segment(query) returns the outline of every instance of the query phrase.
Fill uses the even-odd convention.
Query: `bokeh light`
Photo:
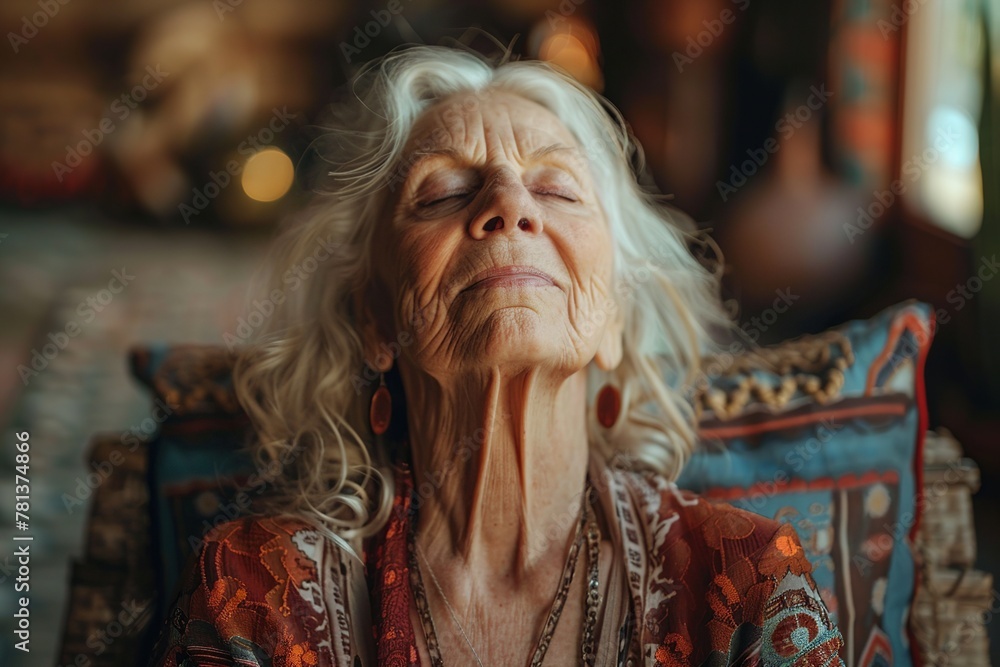
[[[278,148],[267,148],[255,154],[248,159],[243,171],[241,182],[245,193],[252,199],[263,202],[269,202],[277,200],[284,196],[291,188],[294,178],[294,167],[290,157]]]

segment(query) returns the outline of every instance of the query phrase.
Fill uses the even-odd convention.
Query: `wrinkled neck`
[[[495,368],[478,377],[464,377],[444,382],[422,378],[406,378],[409,437],[414,467],[415,501],[419,515],[417,530],[422,546],[432,560],[462,563],[472,573],[518,577],[529,572],[542,559],[561,561],[579,519],[588,460],[585,369],[565,378],[534,368],[514,374],[506,374]]]

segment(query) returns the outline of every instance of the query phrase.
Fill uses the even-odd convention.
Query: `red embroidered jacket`
[[[808,562],[793,527],[723,504],[712,503],[652,474],[613,471],[594,462],[590,474],[606,515],[614,522],[612,540],[624,559],[632,606],[617,652],[619,665],[843,665],[839,655],[843,641],[816,589]],[[188,565],[150,661],[150,666],[230,665],[288,667],[355,667],[368,665],[417,666],[418,658],[408,612],[411,594],[408,579],[407,535],[412,487],[408,471],[398,473],[393,515],[381,534],[364,545],[365,566],[302,520],[248,517],[223,524],[205,537],[202,550]]]

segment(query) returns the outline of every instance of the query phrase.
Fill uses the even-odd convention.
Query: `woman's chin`
[[[520,324],[505,318],[492,321],[488,327],[489,333],[470,346],[472,352],[470,361],[478,364],[485,368],[508,367],[514,369],[522,367],[557,367],[583,365],[582,355],[573,350],[565,350],[565,335],[551,327],[542,326],[539,322]],[[580,357],[580,362],[576,363],[576,357]]]

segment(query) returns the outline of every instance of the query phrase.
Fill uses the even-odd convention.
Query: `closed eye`
[[[467,197],[470,193],[464,191],[450,194],[430,200],[422,202],[418,202],[418,206],[423,208],[430,207],[455,199],[459,199]]]
[[[570,202],[576,202],[579,200],[572,194],[563,190],[541,189],[534,190],[535,194],[542,196],[555,197]]]

